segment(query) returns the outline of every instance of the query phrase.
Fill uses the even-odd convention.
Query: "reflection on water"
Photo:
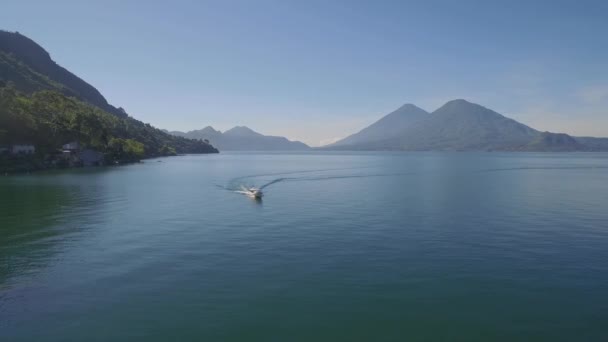
[[[52,260],[51,254],[57,241],[56,237],[64,231],[58,226],[66,210],[74,205],[74,195],[72,190],[60,185],[44,184],[23,184],[19,182],[1,182],[0,187],[0,284],[5,284],[6,280],[12,276],[37,270],[45,264],[48,260]]]
[[[33,175],[0,178],[0,288],[10,285],[9,280],[14,277],[34,274],[54,260],[54,256],[59,252],[60,246],[71,239],[77,238],[75,234],[84,228],[83,224],[99,204],[98,199],[105,192],[102,186],[88,181],[88,177],[99,175],[103,170],[71,171],[63,173],[52,172]]]

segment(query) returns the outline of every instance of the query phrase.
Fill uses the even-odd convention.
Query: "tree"
[[[109,153],[112,159],[119,161],[134,161],[139,160],[144,157],[145,153],[144,145],[136,140],[130,139],[112,138],[109,142],[108,147]]]

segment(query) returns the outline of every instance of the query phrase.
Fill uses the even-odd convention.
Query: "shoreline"
[[[197,155],[212,154],[218,154],[221,152],[217,151],[218,152],[196,153],[192,153],[169,155],[159,155],[151,156],[135,160],[116,161],[99,165],[91,165],[87,166],[81,165],[67,165],[59,166],[55,164],[48,165],[48,161],[40,160],[42,159],[29,156],[21,156],[12,158],[4,156],[0,156],[0,176],[5,176],[20,175],[34,173],[49,172],[67,170],[90,169],[96,169],[108,167],[116,167],[140,163],[143,163],[147,160],[157,158],[172,157],[176,157],[193,154]],[[8,169],[11,165],[11,160],[19,160],[20,158],[21,164],[18,162],[12,164],[16,169]],[[25,165],[31,166],[34,165],[33,167],[21,167]],[[47,163],[47,164],[40,167],[40,164],[44,164]]]

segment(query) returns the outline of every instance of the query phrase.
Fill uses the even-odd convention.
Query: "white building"
[[[35,153],[35,146],[30,144],[17,144],[11,146],[11,153],[14,154],[31,154]]]
[[[78,142],[71,142],[62,146],[63,150],[66,151],[75,151],[79,150],[79,146],[80,147]]]

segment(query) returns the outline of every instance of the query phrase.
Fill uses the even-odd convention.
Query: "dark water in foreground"
[[[597,341],[608,339],[608,154],[476,154],[454,153],[365,154],[230,154],[174,157],[123,167],[0,178],[0,341],[91,341],[128,340],[151,341],[408,341],[431,340],[488,341],[492,340]],[[262,203],[230,191],[244,184],[261,186],[268,183]]]

